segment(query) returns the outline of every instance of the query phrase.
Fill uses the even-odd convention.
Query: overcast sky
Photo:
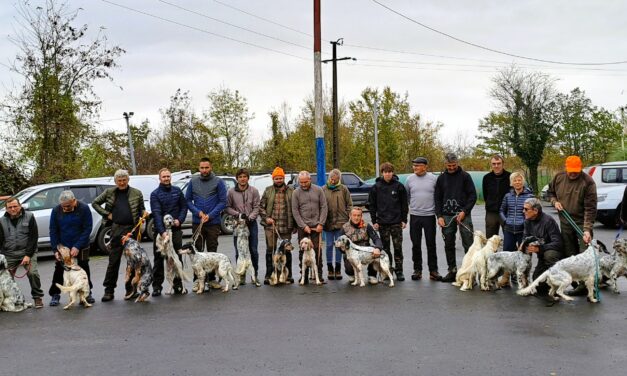
[[[191,91],[197,113],[208,106],[207,93],[221,85],[238,90],[245,96],[255,117],[250,124],[255,141],[267,137],[269,120],[267,113],[287,101],[295,117],[306,99],[313,91],[313,0],[166,0],[188,11],[157,0],[110,0],[156,17],[149,16],[116,6],[102,0],[70,0],[70,7],[83,9],[77,22],[88,24],[93,33],[103,26],[111,43],[119,45],[128,52],[119,59],[120,68],[113,72],[114,82],[97,83],[96,90],[103,103],[101,115],[103,129],[125,130],[121,113],[133,110],[136,123],[148,117],[154,127],[162,125],[159,109],[166,107],[177,88]],[[338,48],[338,55],[358,58],[356,62],[338,62],[339,100],[348,101],[356,99],[364,88],[390,86],[395,92],[408,92],[412,110],[427,120],[444,123],[442,135],[445,141],[459,134],[474,138],[478,121],[495,108],[487,93],[496,70],[513,62],[548,73],[557,79],[557,88],[565,93],[578,86],[598,105],[612,111],[627,103],[627,64],[600,66],[572,66],[526,61],[472,47],[426,29],[370,0],[322,0],[323,59],[331,56],[330,40],[344,38],[345,45]],[[627,1],[423,1],[377,0],[409,18],[461,39],[500,51],[541,59],[568,62],[611,62],[627,60]],[[14,57],[17,49],[6,38],[16,27],[16,11],[11,0],[3,0],[0,6],[0,62],[9,63]],[[19,81],[5,66],[0,66],[0,96]],[[332,73],[330,65],[323,65],[323,85],[331,86]],[[242,30],[224,23],[229,23],[255,32]],[[244,43],[209,34],[218,34]]]

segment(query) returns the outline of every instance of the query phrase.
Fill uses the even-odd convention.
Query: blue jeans
[[[251,255],[251,259],[256,275],[258,271],[258,224],[256,220],[255,220],[248,223],[248,228],[250,233],[249,240],[249,251]],[[237,241],[237,237],[233,235],[233,244],[234,242],[236,262],[238,258]]]
[[[326,260],[327,264],[332,264],[334,260],[336,265],[337,266],[341,265],[342,256],[341,252],[335,248],[334,242],[339,238],[341,233],[341,229],[330,231],[324,231],[325,236],[326,240]],[[333,253],[335,249],[335,251],[335,261],[333,258]]]
[[[504,233],[503,251],[509,251],[507,252],[517,251],[517,244],[521,244],[523,236],[523,232],[516,233],[505,230]]]

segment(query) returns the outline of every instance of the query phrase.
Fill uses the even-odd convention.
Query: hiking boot
[[[422,279],[422,271],[416,270],[415,270],[411,276],[411,280],[417,281]]]
[[[585,284],[581,283],[573,290],[568,291],[567,290],[566,295],[571,296],[587,296],[588,294],[588,290]]]
[[[109,293],[105,292],[105,293],[101,299],[102,302],[108,302],[113,300],[114,298],[114,297],[113,293]]]
[[[210,281],[209,283],[209,287],[213,289],[222,289],[222,286],[216,281]]]
[[[95,300],[92,295],[91,290],[87,298],[86,299],[87,303],[91,304],[95,303]]]
[[[43,306],[44,306],[42,297],[35,297],[34,300],[34,307],[37,309],[43,308]]]
[[[441,280],[442,282],[449,283],[454,282],[456,278],[456,271],[449,271]]]
[[[405,279],[404,275],[402,271],[397,271],[396,274],[397,281],[404,281]]]
[[[429,279],[432,281],[442,281],[443,278],[442,277],[437,271],[433,271],[429,273]]]
[[[370,276],[368,278],[368,283],[372,285],[377,285],[378,283],[378,279],[376,277]]]
[[[152,293],[152,297],[157,297],[161,296],[162,290],[159,288],[155,288]]]
[[[331,280],[335,280],[335,272],[334,268],[332,264],[327,264],[328,272],[328,279]]]
[[[49,306],[53,306],[51,307],[58,306],[60,303],[60,294],[54,294],[53,296],[52,294],[51,300],[49,304]]]
[[[342,280],[343,278],[343,277],[341,272],[342,271],[337,268],[336,267],[335,276],[335,280]]]

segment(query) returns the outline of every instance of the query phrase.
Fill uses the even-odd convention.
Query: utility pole
[[[378,99],[375,98],[373,112],[374,130],[375,156],[376,172],[375,176],[379,178],[379,159],[378,136]]]
[[[326,178],[324,129],[322,107],[322,86],[321,63],[321,0],[314,0],[314,105],[314,125],[316,141],[317,183],[318,186],[324,186]]]
[[[337,58],[336,50],[338,45],[343,45],[343,38],[341,38],[336,41],[331,41],[333,48],[332,59],[323,60],[322,63],[333,62],[333,92],[332,96],[333,106],[333,126],[332,130],[333,144],[333,168],[339,168],[339,142],[338,109],[337,82],[337,61],[348,60],[356,60],[355,58],[347,57]]]
[[[627,159],[625,155],[625,144],[624,142],[625,134],[627,130],[627,125],[625,122],[625,118],[624,114],[626,107],[627,106],[623,106],[619,108],[619,109],[621,113],[621,123],[622,127],[621,142],[622,146],[623,160]]]
[[[126,121],[128,138],[130,157],[131,159],[133,175],[137,175],[136,160],[135,162],[134,149],[132,139],[130,126],[129,122],[129,118],[133,116],[135,112],[124,112],[123,115]]]

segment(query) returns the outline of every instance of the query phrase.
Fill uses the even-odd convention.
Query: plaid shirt
[[[288,225],[288,217],[286,201],[286,193],[285,189],[281,189],[276,191],[274,203],[272,212],[270,217],[274,219],[277,231],[282,234],[289,232]]]

